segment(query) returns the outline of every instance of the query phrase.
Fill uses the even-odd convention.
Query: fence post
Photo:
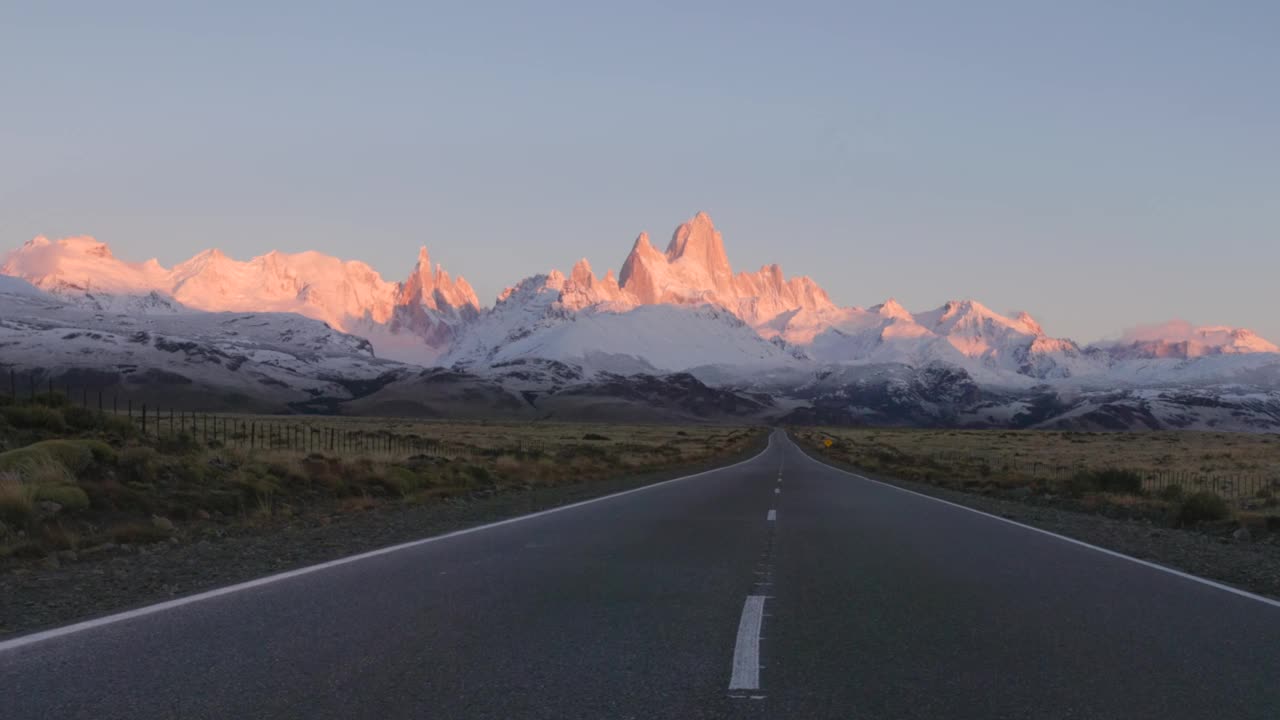
[[[147,408],[145,402],[142,406],[142,432],[144,439],[147,435]]]

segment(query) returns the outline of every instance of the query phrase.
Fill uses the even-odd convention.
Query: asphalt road
[[[829,468],[775,433],[766,452],[738,465],[594,501],[154,609],[0,643],[0,718],[82,718],[1230,718],[1280,718],[1280,606]]]

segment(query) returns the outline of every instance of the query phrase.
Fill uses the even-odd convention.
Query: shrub
[[[1163,500],[1174,502],[1181,500],[1184,494],[1184,490],[1182,486],[1177,484],[1172,484],[1159,489],[1158,497]]]
[[[33,430],[41,430],[60,433],[67,430],[66,423],[62,414],[56,409],[40,405],[15,405],[0,408],[0,413],[14,428]]]
[[[25,482],[31,484],[66,484],[73,483],[75,479],[67,467],[57,460],[42,448],[29,446],[0,454],[0,472],[12,473]]]
[[[167,469],[178,481],[187,484],[202,484],[207,476],[208,465],[199,458],[187,457],[177,457],[162,465],[163,469]]]
[[[0,473],[0,520],[15,525],[25,525],[34,515],[34,507],[35,497],[33,488],[20,480],[14,473]]]
[[[34,401],[37,405],[58,408],[64,407],[70,404],[67,395],[60,392],[43,392],[35,395]]]
[[[47,454],[28,446],[0,453],[0,472],[21,472],[23,468],[39,462],[46,462],[51,459]]]
[[[1141,475],[1134,471],[1109,469],[1098,471],[1082,471],[1075,474],[1065,485],[1064,490],[1069,494],[1078,496],[1090,492],[1105,492],[1122,494],[1139,495],[1144,493]]]
[[[99,418],[99,426],[103,432],[109,435],[123,439],[127,439],[135,437],[138,433],[137,427],[131,420],[123,416],[109,415],[105,415]]]
[[[1207,491],[1200,491],[1186,497],[1177,508],[1175,519],[1176,525],[1190,527],[1200,523],[1225,520],[1231,516],[1231,512],[1225,500],[1213,492]]]
[[[466,472],[470,477],[471,481],[478,484],[485,484],[493,482],[494,478],[491,472],[486,467],[479,465],[467,465]]]
[[[37,485],[35,488],[34,497],[36,501],[47,501],[54,502],[62,506],[66,511],[79,511],[87,509],[90,504],[89,498],[83,489],[74,485]]]
[[[1106,492],[1140,495],[1144,493],[1141,474],[1133,471],[1127,470],[1108,469],[1092,472],[1094,482],[1099,489]]]
[[[169,454],[181,454],[193,452],[199,448],[193,436],[185,432],[181,432],[174,436],[168,436],[158,439],[156,443],[158,449],[162,452]]]
[[[79,444],[89,450],[95,463],[103,465],[115,465],[118,460],[118,454],[115,448],[104,442],[97,440],[78,440]]]
[[[79,548],[81,544],[80,534],[65,527],[60,523],[55,524],[47,524],[40,530],[45,546],[58,550],[74,550]]]
[[[260,468],[252,468],[247,472],[237,470],[229,477],[229,484],[239,489],[247,500],[260,500],[268,499],[279,490],[275,479],[261,472]]]
[[[47,440],[30,445],[30,449],[44,452],[62,465],[73,474],[82,472],[94,463],[94,454],[84,441],[76,440]]]
[[[152,523],[132,522],[113,526],[108,530],[108,534],[114,542],[124,544],[145,544],[166,541],[170,535],[170,531],[158,528]]]
[[[117,461],[119,467],[128,480],[140,482],[152,482],[155,477],[155,461],[157,454],[155,450],[144,446],[131,446],[119,452]]]
[[[97,412],[81,406],[66,406],[61,411],[67,425],[72,428],[78,430],[89,430],[98,427],[99,421],[99,417]]]
[[[1078,472],[1073,476],[1064,481],[1061,486],[1061,491],[1069,496],[1078,497],[1087,493],[1096,491],[1097,489],[1091,473],[1083,472]]]
[[[407,496],[418,490],[428,483],[423,477],[402,466],[392,466],[387,468],[384,474],[376,480],[389,490],[402,496]]]

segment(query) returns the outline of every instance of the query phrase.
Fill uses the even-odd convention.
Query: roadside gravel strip
[[[736,463],[758,454],[768,443],[766,433],[744,451],[702,463],[681,465],[650,473],[627,475],[596,482],[518,491],[485,498],[417,506],[387,506],[357,514],[342,514],[328,524],[265,529],[228,528],[224,537],[211,537],[188,544],[139,546],[131,552],[84,560],[55,570],[18,569],[0,574],[0,638],[167,600],[268,575],[436,535],[566,505]]]
[[[1280,600],[1280,546],[1270,542],[1239,542],[1213,535],[1158,526],[1146,521],[1124,520],[1012,500],[950,490],[923,483],[910,482],[866,472],[848,464],[824,456],[793,438],[796,445],[809,456],[820,462],[873,479],[1048,531],[1127,555]]]

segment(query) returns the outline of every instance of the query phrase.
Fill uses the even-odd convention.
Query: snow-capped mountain
[[[246,261],[236,261],[216,249],[206,250],[168,270],[153,259],[137,264],[115,258],[106,244],[87,236],[53,241],[39,236],[8,255],[0,267],[0,274],[22,278],[34,285],[90,310],[134,313],[175,312],[185,310],[295,313],[322,321],[339,330],[378,337],[396,355],[410,355],[411,359],[427,362],[451,342],[458,327],[477,316],[481,305],[465,278],[454,279],[438,265],[433,268],[425,247],[419,251],[418,262],[404,283],[388,282],[364,262],[342,260],[315,252],[288,254],[273,251]],[[394,342],[394,335],[406,335],[414,340]]]
[[[1229,355],[1255,353],[1280,353],[1280,348],[1249,330],[1224,326],[1206,326],[1196,327],[1184,321],[1174,321],[1160,325],[1138,327],[1125,332],[1118,341],[1098,345],[1117,358],[1141,358],[1145,359],[1164,358],[1187,359],[1215,355]]]
[[[702,364],[755,365],[795,361],[782,347],[766,340],[735,315],[715,305],[703,304],[681,307],[664,304],[636,305],[609,300],[587,305],[580,304],[584,279],[570,280],[557,271],[527,279],[502,294],[494,308],[475,321],[441,361],[445,364],[474,369],[505,364],[519,359],[532,358],[576,363],[591,370],[617,373],[674,372]],[[589,274],[580,264],[576,272]]]
[[[60,295],[41,291],[19,279],[3,277],[0,288],[0,366],[23,376],[19,387],[53,378],[60,388],[71,386],[84,391],[171,406],[199,403],[203,409],[270,410],[327,408],[360,395],[357,389],[390,382],[405,366],[376,358],[367,340],[333,330],[327,324],[292,313],[209,313],[194,311],[155,314],[100,312],[67,301]]]
[[[247,377],[272,388],[273,407],[314,408],[342,403],[353,412],[508,413],[532,417],[626,411],[646,417],[708,417],[704,413],[746,413],[766,419],[1031,427],[1233,427],[1252,430],[1280,429],[1280,348],[1246,329],[1175,322],[1130,330],[1113,341],[1084,346],[1050,335],[1027,313],[1001,314],[970,298],[913,313],[893,299],[866,308],[839,306],[808,276],[787,277],[776,264],[749,273],[732,269],[721,234],[701,212],[677,228],[663,251],[641,233],[615,273],[597,274],[584,258],[566,274],[553,270],[521,280],[483,309],[469,284],[432,264],[425,247],[404,282],[388,282],[366,264],[314,253],[270,253],[240,262],[211,249],[171,268],[121,260],[94,238],[34,239],[5,257],[0,272],[0,365],[37,373],[83,373],[98,365],[121,377],[180,377],[245,394]],[[698,401],[672,402],[687,390]],[[208,358],[246,358],[209,364]],[[418,371],[433,364],[449,370]]]

